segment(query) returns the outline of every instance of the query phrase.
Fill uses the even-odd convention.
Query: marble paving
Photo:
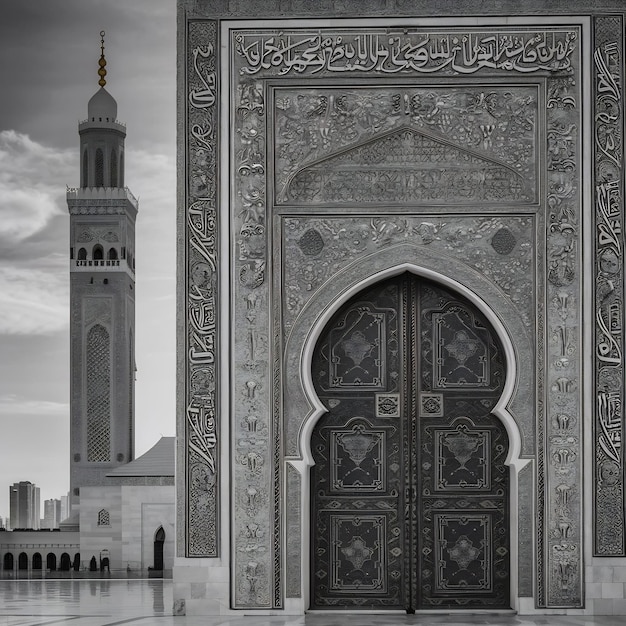
[[[528,616],[485,614],[467,615],[416,615],[394,614],[380,615],[315,613],[305,616],[250,616],[232,615],[220,617],[172,617],[173,586],[171,581],[155,580],[6,580],[0,581],[0,626],[43,626],[65,624],[76,626],[117,626],[123,624],[147,626],[343,626],[347,624],[354,626],[424,626],[444,624],[451,626],[477,625],[508,626],[626,626],[626,616],[599,617],[550,615]]]

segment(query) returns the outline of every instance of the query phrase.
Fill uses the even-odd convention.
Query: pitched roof
[[[108,477],[120,477],[175,476],[175,437],[162,437],[154,446],[141,456],[134,460],[124,465],[117,467],[107,474]]]

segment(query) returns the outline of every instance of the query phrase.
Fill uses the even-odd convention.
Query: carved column
[[[594,474],[594,556],[625,556],[624,461],[623,441],[624,437],[624,274],[623,233],[624,218],[623,159],[623,104],[622,97],[624,76],[623,37],[623,20],[621,16],[595,17],[594,24],[594,173],[595,211],[594,245],[595,273],[595,318],[594,353],[595,365]]]
[[[217,413],[217,385],[218,369],[216,361],[217,333],[218,253],[217,249],[218,215],[216,211],[217,185],[217,122],[216,52],[219,48],[216,21],[187,21],[186,89],[187,101],[185,147],[185,218],[184,229],[185,247],[184,270],[184,306],[178,324],[184,326],[182,351],[184,372],[183,381],[184,423],[179,425],[178,457],[178,497],[179,555],[190,557],[217,557],[219,544],[218,521],[219,517],[218,486],[220,473]]]

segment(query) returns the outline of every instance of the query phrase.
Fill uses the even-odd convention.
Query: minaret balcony
[[[113,130],[118,132],[125,136],[126,134],[126,125],[120,121],[107,118],[101,118],[87,119],[79,122],[79,135],[86,131],[93,130],[100,130],[104,129],[109,130]]]
[[[137,208],[138,201],[128,187],[67,187],[67,200],[98,200],[102,199],[111,200],[127,199]]]
[[[134,276],[134,271],[129,265],[126,259],[97,259],[75,260],[72,261],[71,271],[108,272],[117,272],[122,271]]]
[[[138,201],[127,187],[78,187],[73,188],[67,187],[67,198],[68,208],[71,215],[129,215],[134,221],[138,210]]]

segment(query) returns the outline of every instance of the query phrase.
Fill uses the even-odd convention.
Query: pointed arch
[[[104,157],[102,149],[98,148],[95,155],[95,187],[104,187]]]
[[[154,538],[154,556],[153,569],[155,570],[162,571],[164,568],[164,560],[163,556],[164,548],[165,536],[165,532],[162,526],[160,526],[155,533]]]
[[[117,249],[113,247],[108,250],[107,257],[108,260],[118,260],[118,256]]]
[[[110,171],[111,187],[118,187],[118,165],[117,152],[114,147],[111,152],[110,161]]]
[[[89,168],[88,151],[85,149],[83,153],[82,166],[82,172],[81,187],[89,187]]]
[[[110,367],[111,355],[109,330],[100,324],[96,324],[90,328],[87,334],[87,386],[87,462],[108,462],[111,457],[111,444],[110,440],[111,430]]]
[[[509,451],[504,464],[509,467],[512,493],[517,493],[519,472],[529,464],[521,455],[532,454],[536,445],[533,409],[524,400],[534,389],[533,371],[518,367],[521,359],[532,358],[532,341],[518,312],[492,281],[452,257],[445,257],[409,242],[386,247],[353,263],[327,281],[323,290],[318,290],[303,307],[286,336],[284,366],[290,374],[284,377],[284,437],[287,457],[286,466],[300,473],[302,493],[300,511],[302,546],[301,590],[310,590],[309,519],[311,490],[309,471],[312,464],[310,437],[312,429],[325,410],[314,391],[311,373],[311,360],[314,347],[328,321],[350,298],[372,284],[407,271],[440,284],[458,293],[478,308],[494,329],[506,356],[506,376],[503,392],[492,412],[504,425],[509,437]],[[516,598],[518,557],[517,540],[519,532],[515,498],[511,498],[511,598]]]
[[[80,260],[86,260],[87,258],[87,252],[85,248],[83,247],[81,247],[78,252],[77,259]]]
[[[104,258],[104,252],[103,247],[99,244],[98,244],[93,247],[92,256],[93,260],[103,260]]]

